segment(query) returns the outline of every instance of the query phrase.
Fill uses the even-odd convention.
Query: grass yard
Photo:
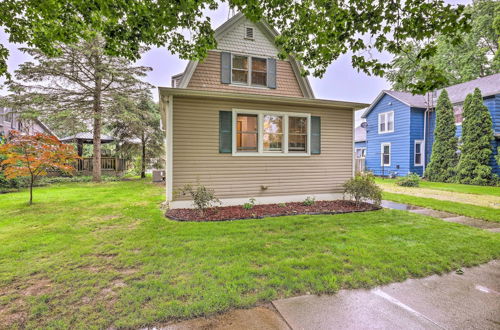
[[[432,182],[421,180],[420,183],[420,187],[430,189],[444,191],[455,192],[467,194],[486,195],[495,196],[500,197],[500,187],[486,186],[471,185],[451,183]],[[393,184],[395,183],[397,179],[376,178],[376,182],[379,184],[384,184],[388,183]]]
[[[331,293],[343,288],[371,287],[380,284],[449,271],[465,266],[476,265],[500,256],[500,235],[403,211],[389,210],[338,215],[296,216],[227,222],[180,223],[165,219],[158,207],[164,197],[163,188],[141,181],[71,184],[39,188],[35,192],[35,206],[27,207],[27,192],[0,195],[0,327],[75,328],[138,327],[219,312],[238,307],[248,307],[268,300],[307,293]]]
[[[457,214],[490,221],[500,222],[500,187],[489,187],[458,184],[440,183],[424,181],[420,181],[420,187],[401,187],[395,184],[396,179],[386,179],[376,178],[376,182],[384,189],[383,198],[389,200],[396,202],[409,204]]]

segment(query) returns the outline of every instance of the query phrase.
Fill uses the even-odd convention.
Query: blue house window
[[[423,141],[421,140],[415,140],[414,151],[414,165],[417,166],[422,166],[423,164],[423,158],[422,154],[423,146]]]
[[[390,166],[391,162],[391,143],[382,143],[381,146],[381,166]]]
[[[380,113],[378,117],[378,133],[380,134],[385,133],[389,133],[394,132],[394,111],[390,111],[388,112]]]

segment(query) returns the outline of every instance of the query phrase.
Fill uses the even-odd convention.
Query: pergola
[[[81,132],[74,135],[66,137],[60,139],[61,142],[68,143],[76,143],[77,145],[77,151],[79,156],[82,157],[83,153],[83,144],[93,144],[93,133],[91,132]],[[112,137],[104,134],[101,134],[101,144],[111,143],[112,142],[116,140]]]
[[[93,144],[93,132],[81,132],[74,135],[66,137],[60,139],[61,142],[68,143],[76,143],[77,147],[77,151],[78,155],[82,158],[78,160],[76,168],[79,172],[88,173],[92,172],[93,165],[92,158],[83,158],[83,145],[86,144]],[[106,172],[123,173],[127,168],[127,161],[124,159],[113,157],[101,157],[101,167],[102,171]],[[113,137],[103,134],[101,134],[101,144],[104,144],[114,142],[116,139]]]

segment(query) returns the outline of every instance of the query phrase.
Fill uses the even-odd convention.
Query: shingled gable
[[[302,66],[296,59],[289,55],[288,59],[292,68],[298,84],[303,95],[307,98],[314,98],[314,94],[308,79],[300,74],[302,70]],[[241,13],[238,13],[215,30],[215,38],[219,44],[223,41],[225,36],[236,26],[241,23],[242,20],[246,20],[245,16]],[[275,37],[280,34],[267,23],[262,21],[260,22],[252,23],[252,26],[256,26],[259,30],[267,39],[272,46],[276,47],[274,43]],[[186,67],[186,68],[176,87],[181,88],[187,88],[190,81],[198,65],[199,61],[190,61]]]
[[[483,97],[487,97],[493,95],[500,94],[500,73],[465,82],[444,88],[447,91],[452,104],[455,104],[463,102],[468,94],[473,92],[475,88],[480,88]],[[363,113],[362,118],[366,118],[371,111],[384,95],[389,95],[410,107],[417,108],[427,108],[428,102],[432,108],[435,105],[440,94],[443,89],[439,89],[433,95],[432,102],[427,101],[427,96],[421,95],[416,95],[406,92],[387,90],[383,90],[377,97],[367,110]]]

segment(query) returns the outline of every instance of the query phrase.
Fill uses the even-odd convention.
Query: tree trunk
[[[95,84],[93,106],[94,121],[93,126],[93,165],[92,176],[94,182],[101,182],[101,135],[102,113],[101,104],[102,82],[102,77],[100,73],[100,59],[98,54],[95,57]]]
[[[33,192],[32,194],[33,188],[34,179],[33,175],[31,175],[30,180],[30,196],[29,205],[32,205],[33,201]]]
[[[141,171],[141,178],[145,178],[146,176],[145,172],[146,168],[146,142],[143,134],[142,143],[142,154]]]

